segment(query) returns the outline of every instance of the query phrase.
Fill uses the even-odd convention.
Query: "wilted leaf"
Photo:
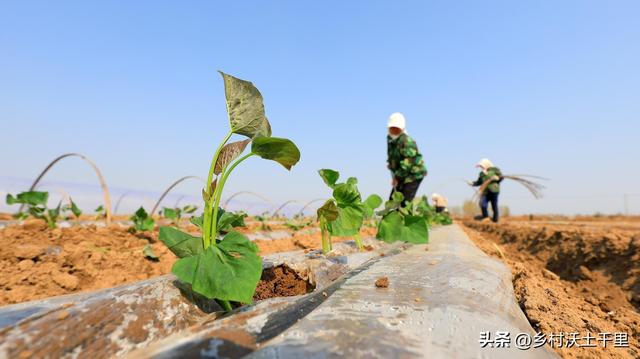
[[[257,136],[271,136],[271,128],[265,114],[262,96],[257,88],[251,82],[239,79],[230,75],[220,72],[224,81],[227,108],[232,132],[238,134],[253,138]]]
[[[193,256],[202,252],[203,248],[203,243],[201,238],[189,234],[172,227],[160,227],[158,239],[163,242],[168,248],[171,251],[177,256],[181,258]]]
[[[219,175],[223,169],[242,154],[246,147],[252,139],[246,139],[246,140],[234,142],[225,145],[220,152],[214,168],[214,174]]]
[[[328,169],[322,169],[318,171],[318,172],[321,177],[326,184],[333,189],[336,183],[339,178],[339,172],[334,170]]]
[[[173,265],[172,272],[181,280],[191,285],[194,291],[211,299],[234,301],[244,303],[251,303],[253,295],[262,272],[262,261],[258,254],[258,247],[243,235],[237,232],[230,232],[216,246],[212,245],[198,255],[180,259]]]
[[[252,152],[264,159],[276,161],[289,170],[300,160],[300,152],[296,145],[292,141],[283,138],[269,137],[258,137],[253,140],[252,145]]]
[[[332,200],[327,200],[324,205],[319,208],[318,207],[317,214],[318,218],[324,218],[326,221],[331,222],[336,220],[338,216],[338,209],[334,201]]]

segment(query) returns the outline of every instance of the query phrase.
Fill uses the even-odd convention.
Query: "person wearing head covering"
[[[482,213],[481,220],[489,217],[488,212],[488,205],[490,202],[493,214],[492,221],[497,223],[499,219],[499,211],[498,200],[500,189],[500,183],[503,179],[500,169],[493,164],[490,160],[485,158],[475,165],[481,170],[476,181],[468,181],[469,185],[476,187],[486,185],[481,195],[479,205]]]
[[[448,208],[448,199],[443,196],[436,193],[433,193],[431,199],[436,211],[436,213],[440,213],[444,212],[447,213],[448,211],[447,206]]]
[[[419,151],[416,142],[406,133],[406,121],[404,117],[401,113],[394,113],[389,117],[388,124],[388,137],[387,135],[388,154],[387,167],[391,171],[393,188],[390,197],[391,198],[394,192],[401,192],[404,196],[404,200],[408,202],[413,200],[418,190],[420,183],[427,174],[427,170],[422,156]]]

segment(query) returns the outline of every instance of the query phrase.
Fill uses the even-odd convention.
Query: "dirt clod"
[[[388,277],[379,277],[375,282],[375,286],[379,288],[387,288],[389,285],[389,281]]]
[[[260,281],[254,295],[254,300],[263,300],[268,298],[293,296],[307,294],[313,290],[313,286],[307,281],[303,279],[292,269],[286,266],[282,265],[273,268],[269,268],[264,270]]]

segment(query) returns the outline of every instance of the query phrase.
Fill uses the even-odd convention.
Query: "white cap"
[[[394,127],[399,128],[404,131],[406,127],[406,122],[405,118],[402,113],[397,112],[392,114],[391,114],[388,121],[388,128]]]
[[[440,198],[440,195],[436,194],[438,193],[433,193],[431,197],[432,199],[433,200],[437,200],[435,199]]]
[[[494,167],[493,163],[488,159],[484,158],[485,159],[480,160],[476,166],[481,168],[486,169],[493,167]]]

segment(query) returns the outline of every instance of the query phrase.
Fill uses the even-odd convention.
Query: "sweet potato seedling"
[[[183,214],[192,214],[196,211],[198,207],[193,205],[187,205],[181,208],[180,207],[170,208],[164,207],[161,213],[163,217],[170,220],[174,226],[179,227]]]
[[[404,196],[399,192],[394,192],[391,199],[385,203],[385,208],[377,214],[383,216],[378,226],[378,232],[376,236],[379,239],[389,243],[397,241],[401,241],[418,244],[424,243],[428,243],[429,233],[429,227],[426,219],[414,208],[412,203],[404,204]]]
[[[381,205],[382,199],[376,195],[371,195],[363,202],[359,191],[357,187],[357,179],[353,177],[348,178],[346,182],[342,183],[337,183],[339,176],[339,172],[329,169],[322,169],[317,171],[325,183],[333,190],[332,194],[333,198],[326,201],[324,205],[318,209],[317,214],[321,232],[323,253],[327,253],[332,249],[331,236],[346,237],[350,236],[353,237],[359,249],[363,249],[362,242],[360,236],[360,230],[363,224],[365,218],[369,218],[374,215],[374,210]]]
[[[249,158],[258,157],[274,161],[289,169],[299,161],[300,153],[295,144],[288,139],[271,137],[271,127],[265,115],[262,95],[252,83],[221,73],[224,81],[227,111],[230,128],[213,155],[207,178],[207,186],[202,192],[204,203],[204,210],[201,219],[191,221],[200,226],[202,232],[201,236],[194,236],[171,227],[160,227],[159,239],[179,258],[172,267],[172,272],[182,281],[190,284],[193,291],[211,299],[216,299],[225,310],[232,310],[230,302],[250,303],[262,272],[262,261],[258,254],[257,246],[240,233],[233,230],[233,224],[245,217],[229,212],[224,212],[219,206],[224,187],[234,169]],[[234,133],[247,138],[233,143],[227,143]],[[250,143],[250,151],[243,155]]]
[[[154,229],[155,223],[154,219],[147,213],[145,209],[141,206],[130,218],[134,225],[129,228],[130,233],[142,232],[151,231]]]
[[[39,219],[44,220],[51,229],[56,228],[58,220],[64,212],[70,212],[77,218],[80,216],[81,212],[75,203],[70,199],[70,204],[63,206],[61,200],[55,208],[48,208],[47,204],[49,196],[49,192],[33,191],[27,191],[14,196],[11,194],[7,194],[6,198],[6,202],[8,205],[19,204],[23,204],[27,205],[27,211],[15,214],[14,217],[18,219],[25,219],[29,216]]]

